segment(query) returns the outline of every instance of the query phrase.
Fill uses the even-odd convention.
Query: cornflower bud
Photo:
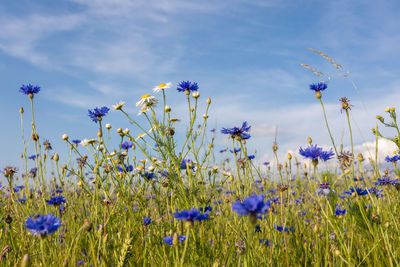
[[[69,138],[67,134],[63,134],[62,136],[62,140],[64,140],[65,141],[69,139],[67,138]]]

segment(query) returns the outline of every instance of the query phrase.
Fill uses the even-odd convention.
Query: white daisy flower
[[[154,106],[158,103],[158,99],[156,97],[146,94],[147,95],[143,95],[139,101],[136,104],[137,107],[141,106],[143,108],[147,108],[153,106]]]
[[[166,89],[171,87],[172,85],[172,83],[168,82],[170,83],[162,83],[157,86],[153,88],[153,92],[158,92],[162,90],[162,89]]]
[[[114,110],[122,110],[120,109],[124,106],[125,102],[123,101],[121,101],[115,105],[112,106]]]

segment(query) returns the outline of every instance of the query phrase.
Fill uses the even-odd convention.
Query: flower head
[[[114,110],[121,110],[125,103],[124,101],[121,101],[115,105],[112,106]]]
[[[378,178],[377,179],[378,181],[377,182],[373,182],[374,185],[384,186],[387,185],[396,185],[398,183],[399,179],[391,179],[388,177],[383,177],[382,179]]]
[[[23,93],[23,94],[32,96],[33,98],[33,95],[38,93],[40,91],[40,87],[38,86],[34,86],[31,84],[27,84],[29,85],[22,85],[20,88],[19,92]]]
[[[165,89],[170,88],[172,85],[173,84],[169,82],[167,83],[162,83],[157,86],[153,88],[153,92],[158,92]]]
[[[50,214],[46,215],[33,215],[28,218],[25,223],[25,228],[26,228],[34,235],[43,237],[47,235],[48,234],[52,234],[58,230],[58,229],[61,225],[61,221],[57,216],[56,218],[53,214]]]
[[[332,156],[334,156],[332,149],[328,151],[323,151],[321,147],[319,147],[316,145],[312,145],[304,149],[300,147],[299,151],[300,155],[301,155],[306,158],[309,158],[314,161],[320,159],[324,161],[330,160]]]
[[[327,88],[327,84],[323,82],[318,82],[320,83],[316,83],[310,84],[310,89],[316,91],[322,91],[326,89]]]
[[[385,157],[385,161],[387,162],[391,162],[395,163],[396,161],[400,160],[400,155],[394,155],[393,157],[387,156]]]
[[[154,106],[158,103],[158,99],[156,97],[146,94],[147,95],[143,95],[140,100],[136,103],[136,106],[139,107],[139,106],[143,109],[145,109]]]
[[[184,161],[183,159],[180,165],[180,169],[184,170],[189,169],[193,170],[195,166],[194,162],[192,160],[188,159],[184,159]]]
[[[88,114],[91,119],[95,122],[101,121],[102,117],[106,115],[108,113],[109,109],[108,107],[104,106],[100,108],[96,107],[92,112],[92,110],[88,110]]]
[[[252,126],[248,126],[246,121],[245,121],[240,128],[235,126],[236,127],[230,128],[222,128],[221,133],[224,134],[229,134],[232,138],[236,138],[238,140],[245,140],[250,138],[251,137],[249,133],[248,133],[251,127]]]
[[[209,215],[208,212],[204,213],[202,213],[197,209],[193,208],[189,210],[182,210],[181,212],[177,212],[173,213],[173,215],[176,219],[181,220],[189,221],[192,222],[197,220],[198,221],[209,219]]]
[[[62,204],[66,202],[66,201],[65,197],[61,196],[55,196],[57,197],[52,197],[48,200],[46,200],[47,204],[57,206]]]
[[[366,195],[368,194],[368,190],[367,189],[363,189],[357,186],[353,187],[354,186],[351,186],[349,191],[345,191],[343,192],[349,195],[353,195],[354,194],[362,196],[362,195]]]
[[[182,82],[178,84],[177,90],[180,92],[183,92],[188,91],[190,93],[192,91],[197,91],[198,89],[198,84],[195,82],[186,81],[182,81]]]
[[[271,206],[269,198],[266,203],[265,201],[264,203],[264,194],[257,195],[253,194],[255,195],[248,196],[243,202],[237,201],[236,202],[232,204],[232,210],[238,213],[239,217],[240,216],[250,215],[255,216],[258,214],[265,214],[269,209]]]
[[[341,209],[337,207],[335,210],[335,215],[341,217],[339,216],[344,216],[346,214],[347,210],[345,209]]]
[[[121,144],[121,149],[128,150],[133,147],[134,143],[129,141],[127,141]]]
[[[164,237],[163,240],[165,243],[171,246],[173,245],[174,237],[172,236],[166,236],[168,237]],[[177,240],[180,242],[182,242],[186,240],[186,236],[184,235],[178,235],[177,238],[178,236]]]

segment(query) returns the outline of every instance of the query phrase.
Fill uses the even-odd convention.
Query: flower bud
[[[315,95],[317,99],[321,99],[322,95],[320,91],[318,90],[319,91],[315,91]]]
[[[122,131],[122,128],[118,128],[117,131],[117,133],[122,133],[123,129]]]
[[[92,229],[92,223],[87,219],[84,220],[83,228],[85,231],[90,232]]]
[[[165,106],[164,111],[168,113],[171,111],[171,107],[169,106]]]
[[[23,267],[27,267],[31,266],[31,263],[29,254],[25,254],[22,259],[21,261],[21,265],[19,266]]]
[[[64,140],[65,141],[69,139],[67,138],[69,138],[67,134],[63,134],[62,136],[62,140]]]
[[[20,114],[23,114],[24,112],[24,110],[22,106],[19,110]]]
[[[200,93],[198,92],[194,92],[192,95],[193,98],[197,99],[200,95]]]
[[[109,130],[113,127],[109,124],[106,124],[105,127],[108,131]]]
[[[209,117],[207,114],[203,114],[203,118],[206,119]]]
[[[37,133],[33,133],[32,135],[32,139],[35,141],[38,141],[39,139],[39,135]]]
[[[53,156],[53,160],[57,162],[59,160],[59,156],[58,153],[55,153]]]
[[[308,136],[307,141],[311,146],[312,142],[312,139],[313,138],[309,137]]]
[[[389,112],[390,110],[389,106],[388,108],[387,106],[385,109],[385,112]]]
[[[207,99],[207,104],[209,105],[211,102],[211,98],[209,96]]]
[[[130,130],[126,128],[123,132],[124,134],[128,135],[130,131]]]
[[[288,160],[291,160],[292,158],[291,152],[290,154],[289,152],[287,156]]]

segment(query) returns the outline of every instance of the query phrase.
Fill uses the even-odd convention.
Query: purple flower
[[[172,246],[173,244],[173,236],[166,236],[168,237],[164,237],[163,240],[165,243]],[[186,240],[186,236],[184,235],[178,235],[178,238],[179,242],[182,242]]]
[[[310,84],[310,89],[316,91],[322,91],[326,89],[327,88],[327,84],[322,82],[318,82],[320,83],[316,83]]]
[[[29,85],[22,85],[20,88],[19,92],[20,92],[26,95],[32,95],[32,97],[35,93],[36,94],[40,91],[40,87],[38,86],[34,86],[31,84],[27,84]]]
[[[62,204],[66,202],[66,201],[65,197],[61,196],[56,196],[58,197],[52,197],[48,200],[46,200],[47,204],[57,206]]]
[[[251,137],[249,133],[248,133],[251,127],[252,126],[248,126],[246,121],[245,121],[240,128],[235,126],[236,127],[230,128],[222,128],[221,133],[224,134],[228,134],[233,138],[235,138],[240,140],[244,139],[243,140],[249,139]]]
[[[88,114],[91,119],[95,122],[101,121],[102,117],[106,115],[108,113],[109,109],[108,107],[104,106],[100,108],[96,107],[92,112],[92,110],[88,110]]]
[[[190,91],[197,91],[199,87],[198,88],[198,84],[195,82],[186,81],[182,81],[182,82],[178,84],[177,90],[180,92],[185,92],[187,89],[190,93]]]
[[[56,218],[53,214],[50,214],[46,215],[33,215],[28,218],[25,223],[25,228],[27,228],[33,235],[45,237],[48,234],[52,234],[58,230],[58,229],[61,225],[61,221],[57,216]]]
[[[197,220],[198,221],[209,219],[209,215],[207,211],[206,213],[202,213],[198,210],[193,208],[189,210],[182,210],[181,212],[177,212],[173,213],[173,215],[176,219],[181,220],[189,221],[192,222]]]
[[[268,198],[267,202],[264,202],[264,194],[257,195],[253,194],[255,195],[248,196],[243,202],[237,201],[236,202],[232,204],[232,210],[238,213],[239,217],[240,216],[250,215],[256,217],[257,214],[264,214],[269,211],[270,205],[270,201]]]

